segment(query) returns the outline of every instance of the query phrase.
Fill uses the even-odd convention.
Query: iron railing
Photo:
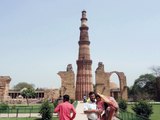
[[[137,115],[133,113],[120,109],[119,112],[120,113],[116,116],[121,120],[151,120],[142,116]]]

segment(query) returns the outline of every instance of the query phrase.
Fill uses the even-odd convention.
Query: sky
[[[79,28],[81,23],[80,19],[82,10],[87,10],[88,25],[89,29],[90,51],[92,62],[93,83],[95,80],[95,71],[98,66],[98,62],[103,62],[106,72],[117,71],[122,72],[126,75],[127,81],[127,85],[129,86],[133,85],[134,81],[142,74],[151,73],[151,67],[160,65],[160,6],[160,0],[103,0],[99,1],[97,0],[93,1],[79,0],[7,0],[0,0],[0,76],[11,76],[10,88],[20,82],[25,82],[34,84],[37,88],[59,88],[61,85],[61,78],[56,74],[60,71],[65,71],[68,64],[72,64],[76,76],[77,68],[76,61],[78,58],[78,52],[79,46],[78,44],[80,32]],[[116,74],[111,75],[111,81],[118,83],[118,78]]]

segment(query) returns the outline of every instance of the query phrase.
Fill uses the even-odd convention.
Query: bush
[[[54,101],[53,104],[53,105],[55,109],[58,104],[58,99]]]
[[[126,110],[127,108],[127,102],[125,100],[121,99],[118,101],[119,108],[123,110]]]
[[[135,103],[133,107],[132,108],[133,111],[138,115],[143,116],[147,118],[151,117],[150,116],[153,112],[152,105],[150,104],[146,101],[140,101],[136,103]]]
[[[47,100],[45,100],[42,104],[40,108],[40,111],[39,112],[42,117],[42,120],[51,120],[52,118],[52,114],[53,116],[52,111],[52,109],[50,105],[49,106],[49,101]]]
[[[16,105],[14,105],[10,108],[15,109],[16,107]]]
[[[7,105],[9,104],[4,103],[0,103],[0,109],[3,110],[7,110],[9,106]]]
[[[73,104],[74,100],[75,99],[70,99],[70,103]]]

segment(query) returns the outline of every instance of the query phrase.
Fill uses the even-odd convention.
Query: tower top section
[[[87,27],[87,23],[86,12],[84,9],[82,12],[81,25],[81,27]]]

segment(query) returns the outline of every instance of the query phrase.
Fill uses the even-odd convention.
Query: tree
[[[133,86],[128,87],[127,85],[128,98],[130,98],[128,99],[132,101],[133,99],[133,95],[134,95],[133,91],[132,87],[133,89]]]
[[[135,80],[133,87],[132,85],[132,90],[130,91],[133,95],[133,99],[135,100],[140,99],[155,99],[156,97],[156,93],[155,95],[156,91],[156,77],[152,74],[145,74],[140,76],[139,77],[139,78]]]
[[[52,115],[52,109],[50,105],[49,106],[49,101],[47,100],[45,100],[42,104],[39,112],[42,117],[42,120],[51,120],[52,118],[53,113]]]
[[[146,101],[140,101],[136,103],[135,103],[133,107],[132,108],[133,111],[138,115],[143,116],[147,118],[151,117],[150,116],[153,112],[152,105],[150,104]]]
[[[23,88],[34,89],[35,85],[34,87],[34,84],[30,84],[25,82],[21,82],[19,83],[12,88],[15,90],[22,90]]]
[[[160,77],[160,66],[154,66],[152,67],[151,68],[151,69],[153,73],[156,77]]]
[[[21,90],[21,95],[25,98],[26,98],[27,104],[29,107],[29,100],[27,99],[34,97],[35,97],[35,91],[36,90],[32,89],[25,88]]]

